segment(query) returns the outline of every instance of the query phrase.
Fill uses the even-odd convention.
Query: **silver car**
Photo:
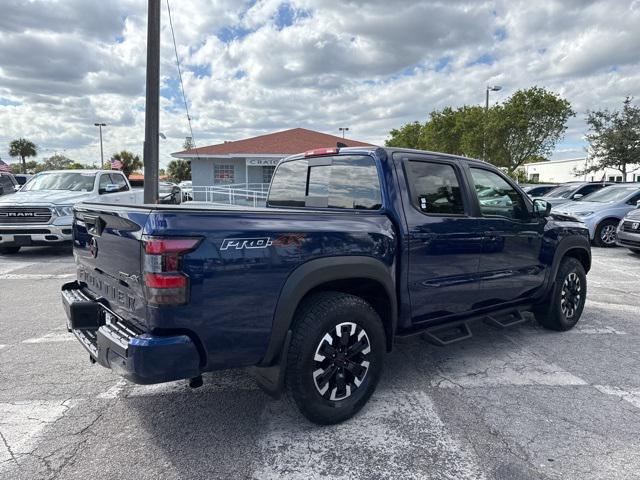
[[[628,213],[619,224],[617,232],[617,245],[628,248],[633,252],[640,255],[640,207]]]
[[[545,201],[555,207],[574,201],[578,201],[587,196],[601,189],[615,184],[611,182],[568,182],[557,187],[545,193],[544,195],[537,197]]]
[[[640,199],[640,184],[630,184],[626,183],[609,186],[576,201],[564,204],[553,208],[554,212],[576,217],[587,225],[592,241],[596,246],[607,247],[612,247],[616,246],[618,224],[625,215],[637,207],[637,203]]]

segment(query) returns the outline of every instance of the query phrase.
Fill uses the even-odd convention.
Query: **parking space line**
[[[51,332],[41,337],[35,337],[24,340],[20,343],[28,344],[45,343],[56,343],[60,342],[75,341],[75,336],[67,332]]]
[[[8,273],[6,274],[0,274],[0,280],[29,280],[52,279],[62,279],[75,278],[77,274],[14,274]]]
[[[582,328],[578,327],[568,331],[567,333],[576,334],[600,335],[605,334],[623,335],[627,335],[627,332],[615,329],[611,327],[587,328]]]
[[[77,404],[76,400],[58,401],[44,401],[37,400],[9,403],[0,403],[0,472],[18,464],[21,457],[30,453],[40,440],[45,429],[60,418],[71,408]]]
[[[0,276],[22,268],[30,267],[35,264],[32,262],[4,262],[0,267]]]
[[[429,478],[454,479],[486,479],[485,475],[472,451],[452,436],[439,416],[431,399],[423,391],[409,392],[395,390],[377,392],[360,413],[345,423],[320,428],[307,422],[281,402],[273,402],[268,405],[263,415],[267,424],[267,433],[260,439],[261,460],[253,474],[253,478],[306,480],[311,479],[359,479],[382,478],[420,479]]]
[[[128,382],[124,379],[120,379],[120,380],[106,391],[98,395],[97,398],[102,399],[114,399],[120,396],[120,395],[126,386]]]
[[[605,394],[617,396],[626,401],[635,407],[640,408],[640,388],[629,389],[625,389],[617,387],[598,385],[593,385],[597,390]]]

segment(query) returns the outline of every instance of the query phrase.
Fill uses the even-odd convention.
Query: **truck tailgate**
[[[142,208],[107,206],[109,205],[81,205],[76,208],[73,225],[74,233],[74,254],[76,258],[78,281],[86,285],[87,289],[105,302],[109,308],[119,315],[143,327],[145,302],[142,280],[142,246],[141,239],[144,227],[151,210]]]

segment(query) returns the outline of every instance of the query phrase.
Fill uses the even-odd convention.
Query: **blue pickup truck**
[[[270,393],[286,392],[308,419],[319,424],[339,423],[355,414],[371,396],[381,375],[385,356],[393,347],[395,337],[418,334],[440,346],[469,337],[471,320],[483,320],[501,329],[522,322],[531,311],[545,328],[562,331],[572,328],[581,316],[585,301],[591,254],[587,228],[575,218],[550,213],[550,205],[541,200],[533,201],[499,170],[482,161],[402,148],[321,148],[281,160],[274,174],[265,208],[152,205],[140,206],[77,204],[72,228],[78,279],[61,287],[69,327],[95,361],[136,383],[146,384],[188,379],[193,387],[202,384],[202,372],[250,366],[259,384]]]

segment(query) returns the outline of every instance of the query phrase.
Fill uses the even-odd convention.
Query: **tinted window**
[[[303,207],[305,203],[306,182],[307,176],[308,164],[306,160],[298,160],[294,161],[281,163],[277,168],[272,180],[269,193],[268,205],[277,206]]]
[[[582,194],[584,196],[588,195],[604,187],[603,186],[602,184],[591,184],[585,186],[578,190],[577,194],[578,193]]]
[[[464,214],[464,207],[459,182],[453,166],[445,164],[419,161],[411,161],[407,163],[409,171],[409,178],[412,203],[423,212],[437,214]]]
[[[523,219],[528,218],[528,214],[525,202],[520,194],[504,179],[499,175],[494,172],[482,169],[474,168],[470,168],[482,215],[497,215],[515,219]]]
[[[101,191],[105,191],[108,185],[112,183],[111,179],[109,174],[104,174],[100,176],[99,185],[99,190]]]
[[[14,185],[9,176],[1,175],[0,176],[0,186],[4,187],[5,191],[6,194],[14,189]]]
[[[319,163],[326,161],[329,165],[313,165],[314,161],[298,160],[281,164],[276,171],[273,178],[269,198],[269,205],[291,206],[323,207],[349,209],[377,209],[381,207],[381,194],[377,170],[374,160],[368,156],[340,156],[331,158],[322,158]]]
[[[113,174],[110,174],[113,184],[117,185],[118,186],[118,190],[119,192],[128,191],[129,189],[127,185],[126,181],[123,175],[119,174],[117,174],[111,173]]]

